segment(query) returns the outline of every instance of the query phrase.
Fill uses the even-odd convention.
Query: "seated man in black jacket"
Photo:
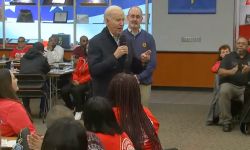
[[[50,67],[47,60],[43,55],[44,47],[42,43],[38,42],[33,45],[33,47],[21,58],[20,69],[20,73],[23,74],[37,74],[48,75],[46,74],[50,71]],[[29,98],[23,98],[23,103],[27,111],[31,114],[31,110],[29,106]],[[40,111],[39,116],[41,116],[45,107],[45,98],[41,98],[40,109]]]
[[[231,101],[232,99],[244,102],[244,95],[245,87],[250,80],[250,56],[247,51],[248,43],[247,39],[242,37],[240,37],[236,42],[236,50],[225,56],[221,63],[218,73],[220,77],[220,82],[219,101],[220,115],[219,120],[220,118],[220,124],[222,124],[224,133],[225,132],[230,132],[232,129],[232,122],[231,105],[232,105]]]

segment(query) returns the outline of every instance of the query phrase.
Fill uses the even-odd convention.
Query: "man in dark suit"
[[[129,72],[137,74],[141,72],[145,67],[146,62],[148,62],[151,56],[143,53],[142,53],[140,58],[136,58],[136,57],[132,48],[132,44],[129,40],[125,39],[125,42],[121,40],[119,43],[121,34],[123,30],[124,22],[124,14],[121,8],[117,6],[109,6],[106,10],[104,15],[104,19],[106,24],[106,26],[100,33],[95,36],[89,41],[88,58],[90,73],[92,78],[93,92],[93,96],[106,96],[109,83],[114,75],[120,72]]]

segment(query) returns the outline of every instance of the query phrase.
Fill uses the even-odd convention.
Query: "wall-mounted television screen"
[[[73,0],[44,0],[43,3],[43,5],[73,5]]]
[[[11,3],[9,4],[14,5],[35,5],[35,4],[33,0],[14,0],[9,2]]]

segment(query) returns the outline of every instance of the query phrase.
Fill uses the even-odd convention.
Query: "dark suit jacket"
[[[141,62],[134,54],[132,43],[131,41],[127,41],[127,45],[129,50],[128,55],[122,57],[118,59],[117,60],[113,54],[117,48],[118,46],[114,39],[111,35],[107,27],[105,27],[102,31],[102,32],[93,37],[89,42],[88,53],[88,60],[90,72],[92,78],[93,92],[94,96],[106,96],[109,83],[114,75],[121,72],[131,73],[135,73],[138,74],[144,69]]]

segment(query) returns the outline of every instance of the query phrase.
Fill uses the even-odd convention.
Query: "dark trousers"
[[[31,114],[30,103],[30,98],[22,98],[23,104],[26,110]],[[42,97],[40,103],[40,112],[38,113],[45,113],[46,109],[45,111],[45,104],[46,98],[44,97]]]
[[[71,109],[76,108],[76,112],[79,112],[83,110],[83,107],[86,96],[87,96],[86,93],[87,92],[89,91],[89,83],[76,85],[76,86],[71,83],[67,85],[66,85],[62,88],[61,93],[62,97],[65,102],[66,106]],[[70,93],[72,95],[73,99],[70,97]]]

